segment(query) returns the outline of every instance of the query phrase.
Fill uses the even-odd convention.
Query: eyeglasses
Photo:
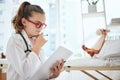
[[[41,22],[37,23],[32,21],[28,19],[27,18],[28,21],[36,26],[36,28],[40,28],[44,29],[47,25],[46,24]]]

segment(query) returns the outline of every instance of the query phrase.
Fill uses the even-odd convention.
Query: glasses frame
[[[46,24],[41,22],[37,23],[29,19],[27,19],[27,21],[35,25],[37,29],[38,28],[41,28],[41,26],[43,30],[47,25]],[[44,26],[44,27],[43,28],[43,26]]]

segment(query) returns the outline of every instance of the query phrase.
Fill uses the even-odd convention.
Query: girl
[[[64,63],[63,59],[61,64],[59,61],[56,61],[56,62],[50,70],[51,70],[51,75],[50,73],[49,77],[45,77],[36,75],[35,74],[42,64],[43,64],[44,60],[42,53],[42,47],[46,42],[46,41],[43,37],[42,32],[40,35],[40,31],[46,27],[45,20],[45,14],[43,10],[40,6],[36,5],[33,5],[28,2],[23,2],[20,7],[12,22],[16,33],[13,34],[10,38],[7,45],[7,49],[6,50],[8,63],[7,80],[31,80],[35,78],[33,77],[38,77],[35,79],[42,80],[43,80],[55,78],[59,75]]]

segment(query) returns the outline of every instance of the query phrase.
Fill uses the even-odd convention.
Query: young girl
[[[7,55],[8,64],[7,79],[8,80],[30,80],[34,79],[33,76],[38,78],[35,79],[42,80],[43,80],[55,78],[59,75],[64,63],[63,59],[61,64],[59,61],[56,61],[56,62],[50,70],[51,70],[51,74],[47,77],[39,76],[39,74],[35,75],[35,74],[39,69],[43,63],[44,61],[44,59],[42,53],[42,47],[46,42],[46,41],[43,36],[42,33],[40,35],[40,31],[46,27],[45,20],[45,14],[43,10],[40,6],[36,5],[33,5],[28,2],[23,2],[20,7],[12,22],[16,33],[13,34],[10,38],[8,42],[6,51]]]

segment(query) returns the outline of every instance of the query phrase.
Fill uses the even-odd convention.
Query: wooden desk
[[[7,69],[7,65],[6,62],[3,62],[5,61],[0,59],[0,80],[7,80],[6,77],[6,72],[2,70],[4,69]]]
[[[6,80],[6,73],[2,73],[2,69],[0,69],[0,80]]]

